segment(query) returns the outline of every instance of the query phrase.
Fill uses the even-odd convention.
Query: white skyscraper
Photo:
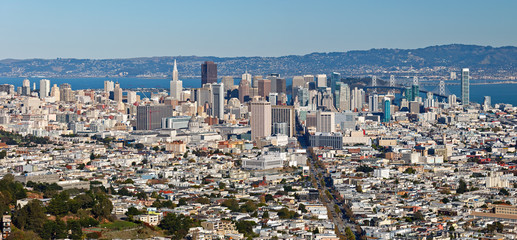
[[[250,74],[246,71],[243,75],[242,73],[242,80],[244,80],[248,81],[249,86],[252,86],[252,75]]]
[[[104,90],[105,92],[109,92],[114,91],[114,86],[115,86],[113,81],[104,81]]]
[[[40,98],[44,98],[49,96],[50,94],[50,80],[46,79],[42,79],[41,81],[40,79]]]
[[[127,103],[130,104],[134,104],[137,100],[137,96],[136,92],[132,91],[128,91],[127,94]]]
[[[182,81],[179,80],[178,72],[177,68],[176,59],[174,62],[174,66],[172,76],[172,80],[170,83],[170,95],[173,99],[178,100],[182,100],[181,95],[183,89],[182,86]]]
[[[360,112],[363,107],[365,96],[364,90],[360,89],[359,90],[356,86],[352,91],[351,109],[353,110],[357,109]]]
[[[327,76],[324,74],[319,74],[316,76],[317,82],[317,86],[318,88],[323,87],[327,87]]]

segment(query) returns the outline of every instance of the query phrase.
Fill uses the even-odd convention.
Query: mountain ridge
[[[172,70],[172,63],[174,59],[178,59],[178,69],[183,77],[191,78],[200,77],[200,64],[205,61],[213,61],[217,63],[219,76],[229,75],[238,76],[246,70],[255,75],[265,75],[271,73],[278,73],[284,76],[338,72],[350,76],[359,76],[377,74],[397,74],[408,72],[425,75],[434,74],[445,74],[451,71],[457,71],[463,67],[471,67],[473,76],[504,79],[515,77],[517,62],[517,47],[513,46],[492,47],[488,46],[457,44],[431,46],[413,49],[381,48],[366,50],[352,50],[344,52],[315,52],[302,55],[290,55],[275,57],[264,57],[260,56],[248,57],[184,56],[166,56],[102,59],[63,58],[49,59],[36,58],[30,59],[0,59],[0,77],[21,77],[28,76],[65,77],[153,77],[164,78],[169,77]]]

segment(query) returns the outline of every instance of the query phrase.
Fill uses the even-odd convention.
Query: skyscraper
[[[50,96],[54,97],[55,101],[59,101],[61,100],[60,97],[60,90],[58,86],[56,85],[58,84],[54,84],[52,88],[51,87],[51,91]]]
[[[324,74],[319,74],[316,76],[317,82],[316,80],[317,84],[318,89],[319,88],[323,88],[327,87],[327,76]]]
[[[316,121],[316,131],[319,132],[335,132],[335,117],[334,112],[325,112],[319,111],[317,112]]]
[[[249,86],[252,86],[252,75],[250,74],[246,71],[243,75],[242,73],[242,80],[246,80],[248,82]]]
[[[152,130],[161,128],[162,118],[172,117],[173,106],[169,105],[148,105],[144,106],[137,106],[137,115],[136,130]]]
[[[179,76],[177,68],[176,60],[174,60],[174,65],[172,75],[172,80],[170,83],[170,95],[173,99],[178,100],[182,100],[182,89],[183,91],[182,85],[182,81],[179,80]]]
[[[114,101],[118,102],[122,102],[123,94],[123,92],[121,88],[120,89],[120,85],[117,81],[117,83],[115,83],[114,92]]]
[[[127,94],[127,103],[130,104],[135,104],[133,103],[137,102],[137,96],[136,92],[132,91],[128,91]]]
[[[389,122],[391,119],[391,100],[388,98],[384,98],[384,115],[383,122]]]
[[[336,108],[341,111],[347,110],[351,110],[350,105],[350,99],[351,101],[350,94],[350,87],[346,84],[342,82],[337,82],[336,84],[336,88],[334,91],[335,98],[334,96],[335,106]]]
[[[262,80],[258,80],[258,92],[259,96],[265,98],[270,95],[269,94],[271,91],[271,80],[267,79],[260,79]]]
[[[223,119],[224,113],[224,84],[220,83],[221,84],[213,84],[211,85],[212,91],[212,115],[213,117],[217,117],[219,120]]]
[[[330,87],[331,87],[333,94],[335,90],[336,88],[336,83],[340,82],[341,80],[341,74],[337,72],[333,72],[330,77]]]
[[[114,83],[115,82],[111,81],[107,80],[109,81],[104,81],[104,91],[108,93],[114,90]]]
[[[40,79],[40,98],[44,98],[49,96],[50,92],[50,80],[46,79],[42,79],[41,81]]]
[[[64,102],[72,102],[75,100],[74,97],[71,87],[71,85],[67,83],[62,83],[59,88],[60,92],[60,100]]]
[[[243,103],[248,99],[250,95],[249,90],[250,90],[250,86],[248,81],[244,79],[241,79],[241,83],[240,81],[238,92],[239,90],[239,99],[241,103]]]
[[[201,66],[201,70],[202,84],[211,83],[217,83],[217,64],[216,64],[212,61],[205,61]]]
[[[294,133],[295,121],[295,115],[294,106],[281,105],[277,105],[275,106],[271,106],[272,115],[272,124],[279,123],[285,123],[286,131],[281,131],[290,137],[293,137]],[[280,133],[277,131],[273,131],[273,133]],[[283,125],[276,125],[279,126],[285,126]]]
[[[470,94],[469,89],[469,69],[467,68],[463,68],[461,72],[461,96],[462,104],[465,105],[469,105],[470,102],[468,101],[470,100],[469,95]]]
[[[251,103],[251,115],[250,119],[251,123],[251,136],[253,140],[260,137],[267,137],[271,135],[271,127],[272,125],[271,120],[272,120],[271,116],[272,112],[270,103],[265,101],[256,101]]]
[[[234,80],[232,76],[223,76],[221,81],[224,85],[224,91],[226,95],[227,91],[233,89],[235,85],[234,82]]]
[[[352,89],[351,104],[351,110],[356,111],[354,110],[360,111],[362,110],[365,99],[365,95],[364,90],[360,89],[359,90],[356,86],[353,91]]]

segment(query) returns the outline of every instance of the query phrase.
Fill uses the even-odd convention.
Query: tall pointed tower
[[[170,95],[173,99],[181,101],[182,99],[182,82],[183,81],[179,80],[179,76],[177,68],[176,60],[174,60],[174,65],[172,75],[172,80],[170,83]]]

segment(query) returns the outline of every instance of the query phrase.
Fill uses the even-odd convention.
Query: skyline
[[[429,2],[415,3],[408,1],[401,1],[397,4],[375,1],[354,3],[327,1],[316,5],[308,1],[297,1],[296,5],[289,1],[277,2],[270,1],[252,2],[229,1],[200,3],[157,1],[150,3],[119,1],[102,2],[92,1],[86,3],[61,1],[45,2],[29,1],[21,2],[9,1],[0,3],[0,25],[4,31],[4,36],[0,41],[0,59],[13,58],[17,59],[38,58],[122,58],[189,55],[226,57],[241,56],[271,56],[300,55],[316,52],[338,52],[379,48],[395,48],[408,49],[447,44],[466,44],[487,45],[495,47],[517,45],[517,34],[509,31],[515,21],[511,11],[517,7],[517,3],[512,1],[500,1],[488,4],[480,1]]]

